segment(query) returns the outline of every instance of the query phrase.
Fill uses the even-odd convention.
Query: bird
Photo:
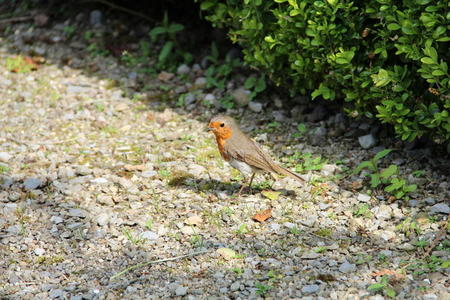
[[[215,136],[218,148],[222,158],[226,161],[233,167],[238,170],[243,174],[245,179],[251,174],[250,182],[248,185],[250,188],[253,180],[256,173],[261,173],[268,172],[288,176],[300,182],[305,181],[298,174],[287,169],[275,163],[269,155],[263,150],[259,144],[250,138],[240,130],[238,123],[232,117],[224,115],[215,115],[210,121],[208,125],[208,130],[212,132]],[[240,195],[245,186],[243,183],[237,195]]]

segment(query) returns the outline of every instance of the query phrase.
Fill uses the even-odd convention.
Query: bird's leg
[[[237,195],[238,196],[240,196],[241,192],[243,191],[246,186],[244,183],[241,186],[241,187]],[[251,185],[255,175],[255,173],[252,173],[251,179],[250,180],[250,184],[249,182],[248,186],[251,190]]]

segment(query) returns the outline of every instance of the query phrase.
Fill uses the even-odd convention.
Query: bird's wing
[[[270,172],[274,172],[278,173],[276,169],[276,165],[266,152],[265,153],[257,143],[244,135],[239,138],[240,139],[230,138],[226,143],[224,149],[227,153],[227,154],[236,159],[245,162],[250,165],[256,168],[264,170]],[[239,141],[239,143],[236,142]]]

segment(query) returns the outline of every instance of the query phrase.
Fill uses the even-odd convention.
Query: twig
[[[1,20],[0,19],[0,24],[9,23],[19,22],[23,21],[27,21],[33,19],[33,16],[23,16],[21,17],[14,17]]]
[[[85,0],[81,2],[97,2],[108,6],[114,9],[125,12],[126,13],[140,17],[147,20],[147,21],[154,22],[156,23],[157,21],[139,12],[117,5],[106,0]]]
[[[148,265],[161,263],[171,261],[173,261],[189,257],[191,257],[206,253],[209,251],[207,250],[203,250],[183,255],[169,258],[146,262],[131,266],[122,271],[118,273],[117,273],[110,278],[110,280],[113,280],[132,270],[143,267]]]
[[[427,257],[429,256],[432,250],[439,242],[439,241],[444,234],[445,234],[448,223],[450,220],[450,213],[447,217],[447,220],[444,220],[440,230],[433,241],[428,248],[425,253],[424,256]]]

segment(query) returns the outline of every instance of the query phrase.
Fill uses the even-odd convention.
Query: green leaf
[[[391,176],[398,173],[398,167],[395,165],[390,165],[388,168],[384,169],[381,173],[381,177],[385,179],[386,179]]]
[[[185,27],[181,24],[173,23],[175,24],[171,24],[168,29],[168,32],[173,33],[175,33],[183,30],[184,28]]]
[[[246,89],[250,89],[254,87],[257,79],[255,78],[257,77],[251,77],[247,78],[244,84],[244,86]]]
[[[391,149],[385,149],[377,153],[374,157],[374,161],[378,162],[380,159],[386,156],[391,152],[394,150]]]
[[[165,62],[172,50],[174,43],[175,42],[170,41],[165,43],[158,57],[158,61],[161,62]]]
[[[368,288],[369,291],[378,291],[382,290],[385,286],[385,284],[381,283],[374,283],[376,284],[371,284]]]
[[[444,260],[441,264],[441,268],[450,268],[450,260],[446,260],[445,262]]]
[[[421,62],[425,63],[426,64],[435,64],[435,61],[429,57],[423,57],[422,59],[421,57]]]
[[[371,75],[372,79],[374,82],[376,87],[381,87],[385,86],[391,82],[391,79],[389,74],[387,70],[382,69],[381,68],[377,74],[373,74]]]
[[[159,35],[167,32],[166,29],[167,28],[161,27],[156,27],[152,29],[149,33],[150,36],[153,41],[155,41],[157,36]]]
[[[378,187],[381,183],[380,175],[376,174],[372,174],[370,175],[371,179],[370,184],[371,182],[371,187],[374,188]]]
[[[395,23],[391,23],[387,25],[387,28],[390,30],[397,30],[401,28],[401,26],[399,24]]]
[[[393,298],[395,298],[396,294],[395,290],[394,290],[390,288],[386,288],[384,291],[388,297]]]
[[[368,168],[372,170],[373,168],[374,167],[372,162],[370,161],[364,161],[360,163],[354,171],[355,174],[358,174],[363,170],[361,169]]]
[[[432,73],[432,75],[437,76],[441,76],[446,75],[442,70],[436,69],[438,70],[434,70]]]

